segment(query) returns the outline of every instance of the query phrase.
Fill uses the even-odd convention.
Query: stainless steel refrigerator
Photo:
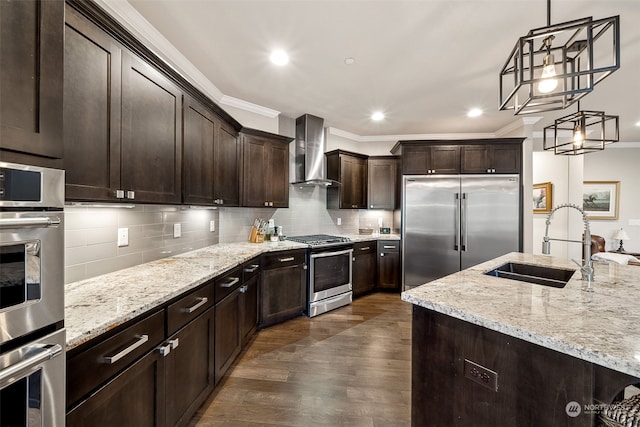
[[[412,288],[510,252],[521,250],[521,208],[519,175],[434,175],[430,176],[403,176],[402,238],[403,246],[402,277],[404,290]]]

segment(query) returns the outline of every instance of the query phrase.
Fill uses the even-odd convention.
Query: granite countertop
[[[74,348],[105,332],[110,330],[163,303],[188,291],[264,252],[298,249],[306,249],[307,245],[287,241],[283,242],[219,244],[92,278],[65,285],[65,319],[67,350]]]
[[[372,235],[354,234],[346,234],[342,237],[348,237],[353,243],[365,241],[390,240],[401,240],[401,236],[398,234],[382,234],[376,235],[370,234]]]
[[[585,291],[586,283],[581,280],[580,271],[576,272],[565,287],[561,289],[484,275],[483,273],[509,261],[555,267],[577,269],[576,265],[567,260],[544,255],[511,253],[506,255],[407,291],[402,293],[402,299],[407,302],[512,336],[636,377],[640,377],[640,268],[636,266],[627,266],[594,262],[595,276],[591,292]]]

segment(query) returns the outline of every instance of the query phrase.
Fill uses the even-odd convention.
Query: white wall
[[[630,220],[640,220],[640,148],[613,148],[609,147],[603,151],[584,156],[584,181],[620,181],[619,220],[591,220],[591,232],[605,238],[608,250],[617,249],[620,242],[611,238],[613,232],[622,227],[632,239],[624,242],[624,248],[631,252],[640,252],[640,225],[630,225]]]

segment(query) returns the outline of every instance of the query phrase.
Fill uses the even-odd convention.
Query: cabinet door
[[[213,168],[214,178],[214,200],[216,200],[218,205],[227,206],[240,206],[240,176],[241,154],[240,145],[237,134],[232,127],[221,121],[217,128],[217,136],[214,147],[214,164]]]
[[[166,358],[166,396],[167,426],[186,425],[195,412],[214,386],[214,333],[214,308],[211,308],[168,339],[170,343],[177,343]]]
[[[181,198],[182,93],[170,80],[151,66],[131,54],[123,54],[122,85],[122,140],[121,163],[121,184],[125,192],[134,191],[134,201],[157,203],[179,203]]]
[[[266,177],[268,160],[267,156],[268,146],[266,139],[246,134],[243,138],[243,181],[242,206],[247,207],[264,207],[267,200],[267,181]]]
[[[462,160],[461,173],[471,173],[482,174],[490,172],[490,152],[488,145],[468,145],[462,147]]]
[[[434,171],[433,174],[452,174],[459,173],[460,169],[460,146],[435,146],[431,148],[431,154],[430,169]]]
[[[304,265],[296,265],[289,267],[264,270],[260,287],[260,326],[266,326],[298,316],[304,311],[306,299],[306,271]]]
[[[340,154],[340,179],[341,203],[340,208],[349,209],[366,209],[367,174],[366,161],[367,160]]]
[[[354,244],[354,253],[352,271],[353,293],[354,297],[362,295],[374,289],[376,285],[376,241],[371,241]]]
[[[241,289],[241,298],[240,302],[241,306],[241,328],[242,346],[246,345],[255,331],[257,326],[258,318],[258,289],[259,275],[256,275],[247,281]]]
[[[214,204],[214,147],[217,134],[217,124],[213,113],[203,106],[189,97],[185,97],[184,110],[183,173],[183,203],[210,205]]]
[[[370,159],[368,161],[368,209],[396,209],[397,167],[397,161],[394,159]]]
[[[64,2],[60,0],[22,1],[1,0],[0,5],[0,63],[2,67],[0,77],[0,148],[53,158],[61,158],[63,154],[63,62]]]
[[[240,293],[238,289],[227,296],[215,306],[215,378],[217,384],[220,381],[239,353],[241,349],[240,322]]]
[[[267,198],[270,207],[288,207],[289,199],[289,148],[288,144],[274,143],[270,144],[268,152],[269,154],[268,159],[267,192]]]
[[[386,290],[400,290],[400,241],[379,241],[378,244],[378,288]]]
[[[418,175],[427,174],[430,167],[430,149],[426,146],[404,146],[402,154],[402,170],[404,175]]]
[[[115,199],[115,192],[120,186],[120,141],[121,112],[120,103],[121,81],[121,47],[108,35],[84,18],[72,8],[67,6],[66,10],[64,70],[64,167],[66,171],[65,182],[66,199],[75,200],[87,200],[110,201]]]
[[[149,353],[116,377],[67,414],[67,425],[71,427],[98,427],[147,426],[152,427],[165,425],[165,359],[157,350]]]
[[[492,161],[491,167],[495,169],[495,173],[520,173],[522,153],[522,149],[520,144],[496,144],[491,147]]]

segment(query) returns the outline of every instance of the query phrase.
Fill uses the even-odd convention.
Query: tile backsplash
[[[91,277],[211,245],[219,242],[219,211],[213,210],[189,209],[185,207],[161,205],[136,205],[133,209],[121,208],[87,207],[65,206],[65,282],[69,283]],[[117,247],[117,228],[128,228],[129,238],[129,246]],[[177,223],[181,224],[181,238],[173,238],[173,225]],[[216,232],[209,232],[210,220],[215,221]]]
[[[218,243],[241,242],[247,241],[254,218],[274,219],[277,225],[283,226],[284,234],[289,236],[324,233],[329,234],[357,234],[359,228],[377,228],[379,219],[396,233],[399,225],[398,215],[391,211],[373,210],[326,210],[326,188],[318,186],[304,187],[291,185],[290,189],[289,208],[284,209],[264,208],[237,208],[197,209],[168,205],[137,205],[133,208],[65,206],[65,282],[69,283],[122,269]],[[117,247],[117,228],[128,228],[129,246]],[[181,238],[173,238],[173,226],[177,223],[181,224]],[[209,232],[210,221],[215,221],[215,232]]]

